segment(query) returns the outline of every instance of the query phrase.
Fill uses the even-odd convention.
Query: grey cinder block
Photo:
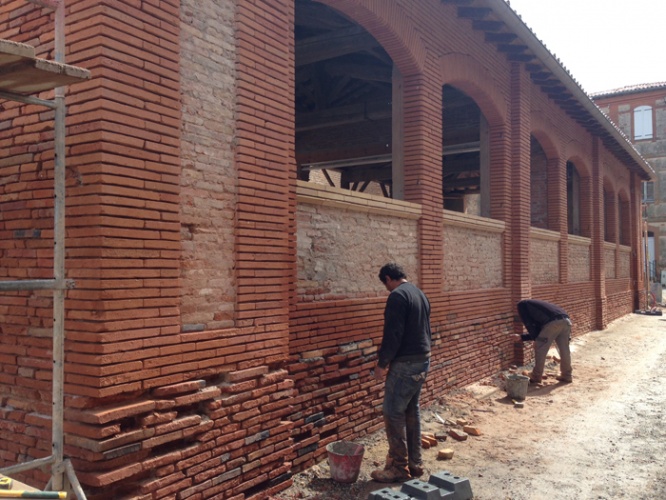
[[[442,471],[431,475],[429,479],[429,483],[437,487],[445,490],[454,492],[453,500],[471,500],[473,497],[471,486],[469,479],[454,475],[447,471]]]

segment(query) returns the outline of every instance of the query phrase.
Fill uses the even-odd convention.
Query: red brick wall
[[[181,321],[184,329],[190,330],[234,327],[235,300],[236,296],[234,222],[237,199],[237,176],[234,160],[236,74],[235,63],[236,49],[234,27],[236,8],[232,2],[209,2],[181,1],[180,70],[182,113],[181,136],[181,252]]]
[[[325,457],[325,443],[342,438],[352,439],[381,428],[381,387],[371,375],[381,337],[384,295],[369,292],[380,264],[364,254],[349,254],[346,270],[358,265],[364,289],[338,288],[333,296],[298,293],[298,214],[308,210],[297,198],[294,128],[293,32],[294,3],[287,0],[248,2],[154,2],[69,0],[67,16],[69,61],[92,70],[93,79],[71,88],[68,97],[68,274],[78,285],[67,293],[66,447],[89,498],[186,498],[261,499],[289,485],[289,474]],[[423,398],[424,403],[532,355],[516,349],[508,334],[520,328],[515,318],[515,301],[530,295],[562,304],[573,317],[575,335],[590,331],[633,309],[641,287],[638,256],[631,255],[631,276],[605,281],[601,190],[607,152],[532,84],[522,65],[508,63],[465,21],[458,20],[455,6],[435,1],[414,5],[403,1],[326,0],[372,33],[393,59],[404,77],[405,101],[405,217],[369,216],[365,224],[410,231],[408,238],[385,255],[403,259],[432,302],[433,362]],[[446,244],[441,189],[442,85],[449,83],[473,97],[488,120],[491,151],[491,216],[505,227],[492,242],[502,250],[491,263],[501,276],[492,288],[452,287],[445,267],[461,257]],[[35,107],[9,103],[1,110],[1,157],[0,278],[49,277],[51,272],[52,124],[50,113]],[[0,295],[0,334],[4,350],[0,360],[0,461],[7,464],[49,454],[50,400],[50,298],[45,292],[25,292]],[[548,228],[559,234],[559,279],[539,284],[530,279],[530,138],[534,121],[547,158]],[[47,57],[53,41],[40,10],[17,1],[0,10],[1,35],[37,45]],[[591,250],[575,252],[566,232],[565,161],[573,160],[583,176],[583,231],[591,240]],[[325,220],[311,216],[308,225],[319,235],[329,220],[355,220],[347,209],[327,207]],[[629,192],[633,220],[639,220],[639,179],[633,174],[614,188]],[[639,225],[631,229],[631,247],[639,248]],[[45,480],[44,474],[34,471],[25,478]]]

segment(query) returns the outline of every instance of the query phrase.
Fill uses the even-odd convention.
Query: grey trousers
[[[560,376],[567,378],[572,378],[572,369],[570,347],[569,347],[571,332],[571,321],[567,318],[550,322],[543,327],[539,335],[534,341],[535,361],[535,365],[532,374],[532,379],[538,381],[542,379],[546,358],[553,341],[557,345],[560,355]]]

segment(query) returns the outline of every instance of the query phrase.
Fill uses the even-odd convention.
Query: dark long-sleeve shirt
[[[385,369],[391,361],[407,360],[424,358],[429,355],[431,347],[430,304],[425,294],[419,288],[408,282],[404,282],[391,292],[387,300],[384,315],[384,330],[382,342],[378,354],[378,366]]]
[[[527,341],[536,339],[541,331],[544,325],[552,321],[569,317],[565,310],[558,306],[541,300],[532,299],[528,299],[519,302],[517,306],[518,312],[524,325],[529,333],[521,335],[522,340]]]

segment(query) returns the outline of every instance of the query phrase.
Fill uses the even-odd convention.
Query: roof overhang
[[[604,114],[563,65],[545,46],[522,20],[520,16],[503,0],[441,0],[442,3],[456,5],[458,18],[471,20],[473,29],[484,32],[486,41],[495,45],[499,53],[504,53],[509,61],[524,64],[534,83],[538,86],[570,116],[593,135],[599,138],[607,149],[643,180],[649,180],[655,177],[654,170],[635,148],[623,132]]]

